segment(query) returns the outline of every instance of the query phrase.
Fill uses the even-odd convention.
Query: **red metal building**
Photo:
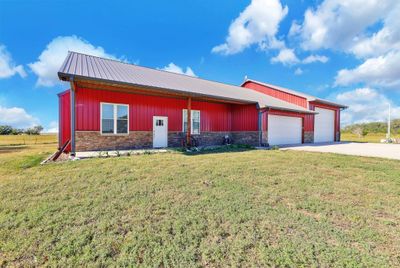
[[[332,102],[300,92],[269,84],[249,79],[247,79],[241,86],[249,89],[295,104],[313,111],[317,111],[317,114],[301,114],[303,121],[303,143],[304,141],[304,136],[307,136],[308,142],[327,142],[340,141],[340,111],[348,107]],[[286,113],[286,116],[300,116],[296,115]]]
[[[257,146],[272,144],[312,142],[308,133],[314,131],[315,109],[326,108],[335,110],[336,126],[338,132],[340,106],[322,102],[317,99],[308,99],[296,94],[285,92],[258,82],[246,81],[242,87],[234,86],[183,75],[138,66],[78,53],[70,52],[58,74],[61,80],[70,82],[70,89],[59,94],[60,114],[60,128],[59,147],[68,144],[67,151],[74,153],[78,151],[157,147],[175,147],[196,142],[199,146],[222,144],[227,136],[235,143],[242,143]],[[287,127],[297,136],[284,134],[280,135],[278,129]]]

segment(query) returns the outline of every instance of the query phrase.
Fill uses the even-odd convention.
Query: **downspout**
[[[70,113],[71,127],[71,151],[70,153],[71,157],[75,157],[76,152],[75,147],[75,125],[76,127],[75,120],[75,92],[76,90],[73,76],[71,76],[70,79],[70,83],[71,87],[70,96],[71,114]]]
[[[264,121],[263,123],[263,114],[267,112],[268,110],[268,108],[262,108],[264,109],[259,108],[258,117],[258,121],[259,139],[259,146],[262,147],[269,146],[266,144],[268,144],[267,142],[263,142],[263,135],[264,133],[263,124],[264,122],[266,129],[267,127],[267,121]],[[266,131],[268,131],[267,129]]]
[[[191,132],[192,132],[191,128],[192,118],[191,120],[192,102],[192,98],[190,97],[188,97],[187,108],[187,125],[186,140],[186,144],[187,148],[190,148],[192,146],[191,141]]]
[[[258,144],[260,148],[262,145],[262,110],[258,103],[257,105],[258,111],[258,137],[259,141]]]
[[[62,130],[62,124],[61,120],[62,122],[61,110],[61,106],[62,104],[60,95],[58,95],[59,109],[59,115],[58,130],[59,130],[58,133],[58,149],[61,149],[62,145],[61,143],[62,139],[61,137],[62,133],[61,128]]]

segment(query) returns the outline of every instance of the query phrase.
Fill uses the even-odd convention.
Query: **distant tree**
[[[362,128],[362,133],[360,134],[364,137],[370,132],[365,128],[363,130]]]
[[[36,126],[32,127],[34,128],[30,128],[26,129],[25,133],[29,135],[39,135],[40,133],[43,129],[43,127],[39,125]]]
[[[12,134],[13,130],[14,129],[10,126],[6,125],[1,125],[0,128],[0,135],[8,135]]]
[[[360,138],[361,138],[363,131],[363,129],[359,126],[356,127],[352,129],[352,133],[356,135]]]
[[[13,128],[12,133],[10,134],[15,135],[20,135],[24,133],[24,130],[22,129]]]

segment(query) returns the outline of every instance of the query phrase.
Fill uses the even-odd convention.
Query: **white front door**
[[[335,116],[335,112],[332,110],[320,108],[316,107],[314,111],[319,113],[315,115],[314,134],[314,141],[315,143],[324,142],[333,142],[334,140],[334,132]]]
[[[302,144],[302,119],[297,117],[282,116],[274,115],[268,115],[268,143],[271,145],[279,145],[298,144]]]
[[[168,147],[168,117],[158,116],[153,116],[153,147],[155,148],[159,148]]]

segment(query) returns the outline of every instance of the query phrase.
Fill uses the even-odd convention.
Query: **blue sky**
[[[394,116],[400,118],[400,24],[398,18],[400,14],[400,1],[387,0],[377,1],[354,0],[346,4],[338,0],[310,1],[257,0],[249,1],[207,1],[203,0],[187,1],[74,1],[56,0],[26,1],[0,1],[0,124],[10,124],[16,127],[28,127],[35,124],[42,124],[49,132],[57,128],[58,114],[57,93],[68,88],[68,84],[57,81],[56,72],[68,49],[101,56],[115,58],[150,67],[185,73],[203,78],[239,85],[246,75],[250,78],[298,90],[324,98],[350,105],[350,109],[343,114],[342,123],[385,120],[388,106],[391,102]]]

